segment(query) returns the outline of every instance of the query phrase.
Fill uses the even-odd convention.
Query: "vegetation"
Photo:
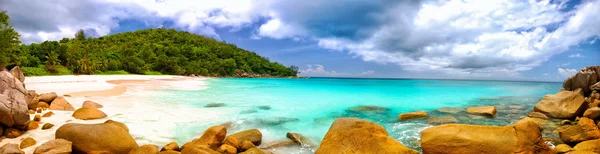
[[[28,71],[28,75],[44,75],[44,71],[50,74],[66,74],[70,73],[83,74],[125,74],[129,73],[154,75],[167,74],[182,75],[195,74],[207,76],[236,76],[236,70],[243,72],[258,74],[267,74],[273,76],[295,76],[298,70],[296,66],[287,67],[275,62],[271,62],[266,58],[260,56],[253,52],[247,51],[232,44],[222,42],[206,37],[172,29],[161,28],[140,30],[133,32],[127,32],[95,38],[87,38],[84,31],[80,30],[75,34],[73,39],[65,38],[59,41],[47,41],[37,44],[25,45],[20,43],[18,34],[8,23],[8,17],[5,12],[0,12],[0,58],[0,66],[21,66]]]

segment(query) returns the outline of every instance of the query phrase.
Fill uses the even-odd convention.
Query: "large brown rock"
[[[39,146],[35,149],[34,154],[70,154],[72,151],[72,142],[67,140],[61,139],[54,139],[56,140],[51,140],[46,142]]]
[[[26,90],[21,82],[10,73],[6,71],[0,71],[0,124],[10,127],[16,126],[17,127],[25,126],[30,119],[28,112],[28,105],[25,99]]]
[[[74,108],[64,97],[60,96],[53,100],[49,107],[50,110],[59,110],[72,111],[76,110]]]
[[[251,142],[255,145],[257,146],[261,144],[262,140],[262,134],[259,130],[255,129],[250,129],[252,130],[247,130],[235,133],[230,135],[225,138],[224,144],[228,144],[236,148],[241,148],[241,143],[246,140]]]
[[[86,100],[82,105],[83,108],[101,108],[104,106],[102,105],[92,101]]]
[[[74,118],[84,120],[89,120],[105,118],[107,115],[103,112],[99,110],[96,108],[80,108],[76,110],[75,110],[72,115]]]
[[[223,154],[236,154],[237,152],[237,148],[236,148],[232,146],[227,144],[224,144],[220,146],[217,150],[217,152],[219,152]]]
[[[560,137],[563,142],[571,144],[593,139],[599,139],[600,137],[600,131],[596,125],[593,120],[585,117],[582,117],[576,125],[568,125],[562,126],[557,129]]]
[[[385,153],[408,154],[418,154],[418,152],[412,149],[406,147],[388,135],[387,131],[381,126],[375,123],[368,121],[355,118],[338,118],[332,125],[323,139],[321,144],[315,153],[318,154],[343,153]]]
[[[580,151],[588,151],[598,153],[600,153],[600,139],[596,139],[594,140],[590,140],[579,143],[574,147],[573,146],[573,150]]]
[[[584,113],[583,116],[591,119],[596,119],[600,118],[600,108],[598,107],[588,108]]]
[[[222,154],[210,148],[205,145],[198,145],[188,144],[189,146],[184,145],[182,146],[183,148],[181,151],[182,154]]]
[[[22,70],[19,66],[14,66],[16,67],[13,67],[10,71],[11,74],[21,82],[24,83],[25,77],[25,76]]]
[[[13,144],[9,143],[7,144],[6,144],[0,147],[0,153],[5,154],[26,154],[21,150],[19,149],[19,145],[17,144]]]
[[[415,111],[417,112],[413,112],[403,113],[398,116],[398,120],[401,121],[413,119],[424,118],[428,116],[428,113],[423,111]]]
[[[148,145],[139,146],[141,147],[136,148],[128,153],[129,154],[155,154],[159,152],[158,149],[158,147],[154,145],[146,144]]]
[[[471,107],[467,108],[467,112],[471,114],[478,115],[482,115],[492,117],[496,115],[496,108],[493,106],[482,106],[480,107]]]
[[[162,148],[161,149],[160,151],[180,151],[179,145],[175,142],[171,142],[169,143]]]
[[[549,146],[545,144],[542,138],[540,125],[529,118],[525,118],[510,126],[484,126],[461,124],[450,124],[432,127],[421,131],[421,147],[424,153],[466,154],[476,154],[480,153],[493,154],[522,153],[541,154],[550,154],[552,151]]]
[[[26,103],[28,104],[28,109],[33,110],[35,110],[37,108],[39,101],[39,99],[35,96],[37,96],[37,92],[36,94],[35,90],[28,90],[25,96]]]
[[[51,102],[59,96],[54,92],[52,92],[50,93],[38,94],[40,95],[38,97],[39,101],[43,102],[47,102],[47,103]]]
[[[225,126],[218,125],[220,126],[213,126],[207,129],[201,137],[193,141],[193,144],[200,145],[205,145],[214,150],[215,150],[221,146],[221,144],[225,138],[227,133],[227,130]]]
[[[549,94],[543,97],[541,101],[534,107],[534,111],[543,113],[550,117],[564,119],[573,119],[577,116],[583,113],[589,106],[585,103],[583,95],[581,94],[579,90],[571,91],[562,90],[554,94]]]
[[[132,150],[138,147],[136,142],[126,129],[114,123],[105,123],[107,122],[99,124],[81,124],[69,123],[61,126],[57,130],[55,135],[57,139],[60,138],[68,140],[73,142],[73,151],[76,153],[86,153],[94,151],[106,151],[118,154],[127,153]]]
[[[584,93],[590,93],[591,91],[590,87],[595,84],[600,80],[600,66],[589,66],[582,69],[574,75],[565,80],[563,84],[563,88],[566,90],[574,90],[580,88],[582,89]]]

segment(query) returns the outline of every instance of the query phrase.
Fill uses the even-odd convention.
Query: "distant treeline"
[[[18,40],[19,35],[8,23],[8,17],[5,12],[0,12],[0,57],[0,66],[13,66],[17,65],[22,67],[26,75],[67,74],[123,74],[127,73],[144,74],[164,74],[185,75],[194,74],[208,76],[234,76],[237,69],[247,73],[262,74],[268,74],[272,76],[296,76],[299,67],[294,66],[286,67],[280,64],[269,60],[254,53],[237,47],[237,46],[187,32],[161,28],[148,29],[109,35],[96,38],[86,37],[83,30],[78,31],[73,39],[65,38],[59,41],[48,41],[38,44],[24,45]]]

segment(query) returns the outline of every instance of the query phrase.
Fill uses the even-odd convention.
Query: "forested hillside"
[[[291,65],[289,68],[260,56],[253,52],[247,51],[236,46],[199,35],[172,29],[156,28],[116,34],[95,38],[87,38],[82,30],[76,33],[74,38],[65,38],[59,41],[46,41],[42,43],[27,45],[16,43],[4,42],[0,44],[0,54],[6,54],[6,58],[0,58],[0,65],[11,66],[18,65],[23,67],[26,75],[43,75],[46,71],[52,74],[100,74],[123,73],[148,74],[169,74],[182,75],[195,74],[207,76],[234,76],[238,72],[242,72],[258,74],[267,74],[271,76],[295,76],[297,72],[297,67]],[[0,30],[0,35],[4,35],[0,39],[9,40],[9,34],[2,31],[9,31],[4,25]],[[13,31],[8,23],[8,16],[1,12],[0,16],[5,16],[7,20],[2,21]]]

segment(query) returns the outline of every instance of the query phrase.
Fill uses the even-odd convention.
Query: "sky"
[[[95,37],[141,29],[163,27],[172,28],[210,37],[233,44],[283,64],[299,66],[302,76],[395,78],[464,79],[505,80],[562,81],[585,66],[600,65],[600,0],[438,0],[424,1],[412,0],[202,0],[7,0],[0,0],[0,10],[7,10],[13,26],[21,35],[21,41],[26,44],[73,37],[77,30],[84,29],[87,34]]]

